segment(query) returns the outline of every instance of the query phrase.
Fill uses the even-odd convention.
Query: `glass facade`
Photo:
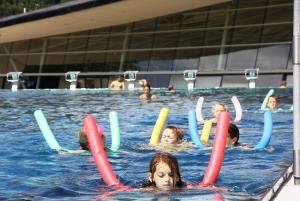
[[[293,0],[234,0],[229,2],[208,7],[201,8],[123,25],[79,32],[62,35],[4,44],[0,44],[0,68],[1,74],[16,70],[25,73],[63,73],[69,71],[94,72],[121,72],[129,70],[146,71],[180,71],[188,69],[196,69],[202,72],[210,72],[242,70],[249,68],[258,68],[262,70],[269,70],[273,69],[286,70],[291,68],[293,21]],[[59,77],[51,77],[29,78],[35,80],[35,85],[29,86],[35,88],[49,88],[48,84],[52,82],[51,87],[55,88],[59,87]],[[97,87],[107,87],[109,76],[97,76],[101,84]],[[156,87],[161,87],[170,81],[164,80],[156,83]],[[170,79],[170,76],[164,76],[164,79]],[[2,87],[6,84],[3,80]]]

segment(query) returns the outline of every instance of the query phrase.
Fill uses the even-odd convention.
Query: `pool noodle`
[[[231,98],[231,100],[234,106],[235,110],[235,117],[234,122],[239,122],[242,118],[242,109],[240,103],[237,98],[238,97],[234,96]]]
[[[203,144],[207,144],[207,142],[208,142],[212,127],[212,121],[210,120],[205,120],[204,123],[201,136],[201,140]]]
[[[110,124],[111,138],[111,148],[109,148],[113,151],[117,151],[119,149],[120,145],[120,134],[119,123],[118,116],[117,112],[113,111],[109,113]]]
[[[206,171],[203,180],[199,185],[210,185],[215,183],[217,179],[219,173],[221,169],[223,159],[225,154],[226,144],[230,119],[230,115],[229,112],[221,112],[218,118],[216,130],[214,140],[211,157]]]
[[[57,141],[51,130],[45,117],[42,111],[43,110],[36,110],[34,113],[35,118],[44,137],[47,143],[51,149],[59,151],[60,150],[62,150],[62,148]]]
[[[162,108],[160,112],[159,117],[157,119],[155,126],[154,126],[150,140],[150,144],[153,145],[158,144],[158,141],[159,143],[161,133],[166,121],[169,111],[169,109],[167,108]]]
[[[270,89],[266,96],[265,97],[265,98],[261,106],[261,110],[266,110],[267,104],[268,104],[268,100],[270,96],[274,95],[275,92],[274,89]]]
[[[205,147],[202,143],[200,139],[199,132],[198,134],[197,121],[196,114],[195,110],[190,110],[188,114],[189,133],[192,140],[195,145],[199,148],[203,148]]]
[[[199,97],[198,101],[197,102],[196,109],[196,113],[197,121],[201,123],[205,122],[204,121],[203,115],[202,114],[202,110],[204,99],[203,97]]]
[[[262,136],[260,140],[256,146],[253,148],[258,149],[262,149],[268,146],[269,143],[272,135],[272,129],[273,125],[272,116],[272,112],[270,111],[266,111],[264,114],[264,131]]]
[[[88,115],[83,121],[84,127],[87,134],[87,136],[91,151],[97,167],[99,172],[101,175],[104,181],[108,186],[115,185],[122,185],[119,180],[118,180],[111,167],[108,160],[103,146],[101,145],[100,140],[100,136],[97,131],[96,121],[92,115]]]

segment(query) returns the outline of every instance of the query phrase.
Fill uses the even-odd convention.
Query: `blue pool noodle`
[[[120,134],[119,123],[118,116],[117,112],[113,111],[109,113],[110,124],[111,138],[111,148],[109,148],[113,151],[117,151],[119,149],[120,145]]]
[[[54,136],[43,113],[41,110],[36,110],[34,113],[35,118],[44,137],[47,143],[51,149],[59,151],[60,150],[62,150],[61,146],[59,145]]]
[[[253,148],[258,149],[263,149],[268,146],[269,143],[272,135],[272,129],[273,125],[272,116],[272,112],[270,111],[266,111],[264,114],[264,132],[260,140],[256,146]]]
[[[270,96],[274,95],[275,93],[274,89],[270,89],[266,96],[265,97],[263,102],[261,106],[261,110],[266,110],[267,108],[268,101]]]
[[[188,114],[189,131],[190,136],[194,144],[199,148],[203,148],[205,147],[202,143],[200,139],[200,136],[198,132],[197,121],[196,113],[195,110],[190,110]]]

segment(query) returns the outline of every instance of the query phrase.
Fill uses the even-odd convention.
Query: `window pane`
[[[222,38],[223,34],[223,30],[207,30],[205,34],[205,41],[204,45],[206,46],[207,45],[221,45]]]
[[[32,53],[39,53],[43,52],[43,48],[44,42],[46,39],[35,39],[31,41],[30,46],[29,52]]]
[[[265,26],[263,30],[262,42],[264,43],[275,42],[283,42],[292,41],[293,27],[293,25],[292,24],[288,24],[286,25],[279,25],[269,26]]]
[[[190,13],[185,13],[181,15],[183,15],[183,19],[182,26],[181,24],[182,29],[191,28],[201,28],[205,27],[206,22],[208,13],[207,15],[206,11],[205,13],[194,14]]]
[[[155,39],[154,48],[173,47],[176,47],[177,45],[179,33],[160,33],[155,36]]]
[[[260,8],[256,9],[246,10],[241,10],[237,11],[236,18],[236,23],[234,24],[238,25],[255,24],[259,24],[263,23],[263,19],[265,10],[265,8]]]
[[[86,55],[86,63],[105,63],[106,59],[106,53],[90,53]]]
[[[35,65],[39,66],[41,61],[41,55],[32,55],[28,56],[27,66],[28,65]]]
[[[173,65],[173,60],[175,55],[175,51],[156,51],[158,52],[154,52],[153,51],[151,60],[149,64],[149,71],[170,70],[172,69]]]
[[[63,55],[47,55],[45,61],[45,65],[61,65],[65,62],[64,61],[65,56]]]
[[[182,18],[180,14],[176,14],[178,15],[171,15],[167,16],[159,17],[157,21],[157,26],[156,30],[171,30],[178,29],[181,21],[181,17]]]
[[[204,35],[205,31],[194,31],[192,32],[181,32],[180,35],[179,43],[179,47],[197,46],[202,46],[203,44],[204,39]]]
[[[52,52],[62,52],[66,51],[67,39],[57,38],[51,38],[53,39],[49,39],[47,51]]]
[[[209,15],[207,25],[209,27],[223,27],[225,23],[226,16],[226,12],[210,12]]]
[[[153,43],[153,34],[141,34],[137,35],[132,35],[130,38],[129,50],[130,49],[138,49],[147,48],[151,48]]]
[[[176,55],[177,55],[175,60],[174,61],[174,71],[186,70],[193,69],[198,69],[199,61],[199,56],[200,50],[178,50]]]
[[[148,70],[150,54],[150,52],[129,52],[128,55],[126,63],[124,67],[124,70],[131,70],[146,71]]]
[[[103,50],[107,49],[108,39],[110,37],[106,36],[99,36],[95,37],[90,37],[89,39],[88,46],[88,50],[94,51],[95,50]]]
[[[278,69],[285,69],[287,65],[289,52],[289,45],[279,45],[277,46],[265,47],[261,48],[258,57],[258,62],[257,66],[261,69],[265,70]]]
[[[120,63],[121,53],[107,53],[107,66],[103,67],[101,71],[119,71],[119,67]]]
[[[232,29],[233,35],[231,42],[233,44],[248,44],[257,43],[259,42],[260,32],[262,27],[249,27],[247,28],[240,28]]]
[[[228,56],[227,66],[226,69],[229,70],[238,70],[242,69],[253,68],[255,67],[255,63],[257,52],[257,48],[252,49],[236,48],[230,48],[230,52]]]
[[[239,0],[238,3],[238,7],[241,8],[250,7],[265,6],[266,4],[266,0]]]
[[[134,23],[132,31],[135,32],[151,31],[154,29],[155,19],[151,19],[149,20],[145,20],[137,22]]]
[[[211,71],[217,69],[218,62],[219,56],[220,48],[206,48],[208,49],[204,49],[202,55],[200,59],[200,65],[199,70],[207,71]]]
[[[70,38],[68,45],[68,51],[82,51],[86,50],[87,42],[87,38]]]
[[[14,53],[26,53],[28,51],[29,45],[29,40],[25,41],[22,41],[13,43],[12,50],[11,52]]]
[[[113,50],[118,50],[122,49],[123,44],[124,36],[110,36],[109,41],[108,49]]]
[[[10,70],[15,71],[20,71],[22,72],[26,64],[26,62],[27,56],[11,56],[11,60],[14,65],[14,67],[11,63],[10,67],[11,66]]]
[[[292,22],[293,20],[293,6],[291,5],[289,6],[278,7],[272,8],[268,8],[267,13],[266,19],[265,23],[284,22],[286,22],[288,21]]]
[[[8,70],[8,66],[9,56],[0,56],[0,73],[6,73],[8,72],[7,68]]]
[[[82,64],[84,61],[85,54],[68,54],[70,55],[66,55],[65,64]]]
[[[39,72],[39,68],[41,57],[41,55],[30,55],[28,58],[27,64],[23,71],[25,74],[25,72],[28,73],[37,73]]]
[[[6,51],[7,49],[9,53],[12,45],[12,43],[7,43],[5,44],[0,44],[0,54],[6,54],[7,53]]]
[[[293,3],[293,0],[269,0],[269,4],[273,4],[271,5],[276,4],[282,4],[289,3]]]

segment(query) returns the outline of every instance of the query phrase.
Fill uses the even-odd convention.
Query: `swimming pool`
[[[260,105],[269,89],[200,89],[189,93],[182,91],[174,93],[168,93],[157,91],[158,100],[154,102],[144,102],[139,100],[137,92],[113,92],[105,90],[79,90],[75,91],[63,90],[22,90],[15,93],[8,91],[0,91],[1,114],[0,131],[1,150],[0,159],[0,199],[51,200],[90,200],[98,197],[107,189],[95,166],[92,157],[88,156],[68,155],[60,155],[50,150],[45,142],[34,118],[33,112],[38,109],[42,109],[56,138],[62,146],[72,149],[79,149],[77,134],[82,125],[82,119],[89,114],[93,114],[99,124],[104,126],[108,146],[110,144],[109,123],[108,112],[113,111],[118,111],[121,133],[121,149],[119,153],[108,153],[112,167],[123,183],[137,187],[146,179],[150,159],[157,151],[146,146],[149,141],[153,126],[162,107],[168,107],[170,111],[167,122],[183,128],[185,132],[185,138],[190,141],[188,134],[188,110],[195,107],[199,96],[205,96],[203,111],[204,117],[211,117],[211,105],[216,101],[223,101],[228,105],[232,117],[234,109],[230,101],[232,94],[237,96],[243,108],[243,119],[238,124],[241,134],[239,142],[254,145],[259,141],[263,131],[263,113],[259,111]],[[276,89],[282,111],[273,114],[273,134],[270,144],[272,151],[247,151],[239,149],[227,149],[220,174],[216,185],[227,187],[230,192],[219,192],[227,200],[259,200],[272,184],[284,171],[292,161],[293,116],[289,109],[292,102],[292,89]],[[122,192],[105,199],[112,200],[207,200],[214,200],[216,192],[204,190],[185,190],[178,192],[162,192],[158,193],[146,192]],[[183,181],[190,183],[198,183],[202,178],[208,164],[211,150],[203,150],[195,149],[191,152],[183,152],[173,153],[178,159]]]

